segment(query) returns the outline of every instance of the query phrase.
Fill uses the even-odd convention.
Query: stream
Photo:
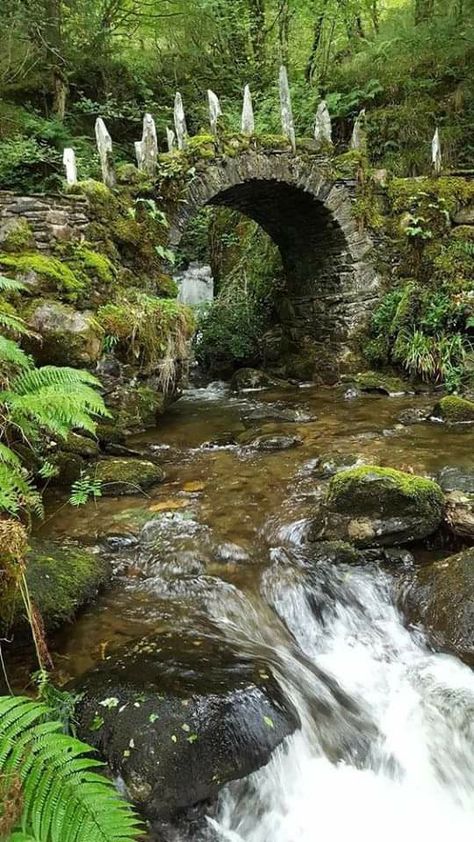
[[[52,496],[41,535],[105,547],[116,569],[115,585],[54,638],[52,647],[59,677],[79,677],[118,645],[163,628],[205,628],[209,620],[239,652],[266,657],[284,694],[298,713],[302,728],[282,743],[266,767],[221,789],[217,807],[192,839],[214,838],[234,842],[309,842],[314,840],[368,842],[421,838],[436,842],[472,840],[474,824],[474,674],[457,658],[432,650],[422,628],[410,627],[397,606],[400,580],[410,567],[438,557],[443,551],[419,549],[402,556],[399,564],[335,565],[321,561],[307,574],[306,532],[312,508],[323,493],[333,464],[377,464],[435,476],[445,467],[472,468],[472,431],[427,423],[404,426],[397,421],[402,410],[432,404],[432,397],[363,395],[348,401],[345,387],[323,388],[308,384],[282,391],[261,391],[235,396],[220,382],[187,390],[155,429],[134,437],[127,445],[161,460],[168,480],[144,497],[103,498],[76,511]],[[234,443],[246,429],[260,428],[300,438],[299,446],[276,452],[259,452]]]

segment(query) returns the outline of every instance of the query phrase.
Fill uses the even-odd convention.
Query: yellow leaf
[[[183,491],[190,493],[203,491],[205,487],[205,483],[201,481],[187,481],[183,486]]]
[[[179,509],[184,508],[188,506],[188,501],[184,500],[168,499],[170,500],[161,501],[150,506],[149,507],[149,511],[154,512],[166,511]]]

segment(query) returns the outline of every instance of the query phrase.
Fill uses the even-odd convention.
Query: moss
[[[328,507],[353,515],[363,514],[375,504],[383,509],[385,507],[392,510],[384,514],[410,513],[412,506],[416,506],[418,513],[424,513],[427,518],[441,513],[444,497],[442,490],[436,482],[426,478],[412,475],[398,470],[376,466],[363,466],[339,472],[330,481],[327,502]]]
[[[343,154],[333,157],[330,163],[331,174],[333,178],[338,179],[355,178],[360,171],[368,172],[368,163],[366,155],[361,150],[349,150]]]
[[[356,375],[350,379],[363,391],[381,393],[390,395],[404,393],[408,392],[407,385],[402,380],[396,377],[379,372],[373,371],[366,371]]]
[[[75,194],[82,194],[94,201],[99,201],[102,203],[109,201],[112,195],[110,189],[103,183],[92,179],[88,179],[83,181],[78,182],[74,185],[68,186],[68,192]]]
[[[374,230],[382,228],[384,224],[384,218],[382,213],[380,201],[377,196],[373,195],[372,190],[358,196],[354,202],[352,207],[354,216],[364,227],[368,227]]]
[[[105,255],[83,244],[74,244],[72,247],[72,254],[68,261],[69,264],[77,274],[81,273],[87,276],[89,279],[98,281],[103,284],[108,285],[112,283],[116,274],[114,266],[111,260]]]
[[[448,212],[453,213],[460,207],[474,200],[474,183],[460,177],[442,177],[438,178],[393,179],[388,186],[388,193],[394,211],[408,210],[412,207],[414,197],[422,195],[428,196],[436,201],[442,200]]]
[[[115,426],[117,430],[129,433],[155,426],[159,415],[163,413],[165,406],[165,399],[163,394],[158,390],[145,385],[131,387],[125,385],[116,387],[107,397],[107,405],[112,411]],[[102,428],[101,435],[104,432]]]
[[[109,459],[98,462],[95,468],[95,478],[102,483],[102,493],[107,496],[138,494],[153,485],[162,482],[165,477],[163,469],[151,461],[139,459]]]
[[[127,163],[118,166],[116,171],[117,181],[118,185],[126,185],[134,188],[138,188],[142,191],[148,191],[152,186],[152,182],[149,176],[145,173],[139,170],[135,165]]]
[[[115,221],[113,228],[113,234],[119,243],[124,243],[136,246],[140,244],[143,234],[142,225],[135,219],[131,217],[127,218],[120,218]]]
[[[456,395],[450,395],[442,398],[435,407],[433,411],[433,416],[442,420],[448,423],[474,423],[474,401],[469,400]]]
[[[263,149],[272,149],[291,150],[291,144],[287,137],[283,135],[260,134],[254,138],[257,146]]]
[[[165,298],[172,298],[177,297],[178,293],[178,286],[171,276],[164,273],[160,273],[156,280],[156,287],[157,293]]]
[[[106,583],[110,575],[109,565],[103,558],[86,550],[33,539],[27,559],[27,571],[26,575],[32,600],[39,609],[48,629],[53,629],[73,618],[79,607],[92,599],[99,588]],[[17,605],[17,617],[21,612],[21,606]]]
[[[33,272],[55,286],[59,291],[63,291],[73,298],[87,286],[82,279],[75,274],[67,264],[54,257],[32,252],[18,255],[0,254],[0,267],[14,270],[16,274],[24,274]]]
[[[451,234],[452,238],[458,241],[469,243],[474,243],[474,225],[459,225],[452,230]]]
[[[31,250],[35,248],[35,242],[31,228],[25,219],[21,218],[12,221],[2,243],[2,247],[5,252],[18,253]]]
[[[188,138],[185,154],[192,156],[194,158],[201,158],[206,159],[213,158],[217,155],[216,138],[212,135],[207,135],[203,134]]]

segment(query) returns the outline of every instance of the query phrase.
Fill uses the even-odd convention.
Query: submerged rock
[[[422,624],[426,629],[434,645],[459,656],[474,666],[474,547],[432,564],[419,566],[404,586],[401,599],[402,606],[410,622]]]
[[[423,423],[429,420],[431,413],[431,408],[423,408],[409,408],[401,412],[398,417],[398,421],[405,426],[409,426],[414,424]]]
[[[297,715],[284,699],[265,662],[238,655],[222,640],[193,633],[164,632],[140,640],[115,654],[81,680],[78,690],[83,694],[77,709],[78,734],[101,752],[109,764],[113,773],[123,779],[129,795],[149,819],[170,816],[202,801],[215,798],[220,788],[229,781],[244,777],[267,763],[273,750],[299,726]]]
[[[439,474],[437,480],[441,488],[446,492],[457,491],[474,494],[474,469],[450,467],[444,467]]]
[[[98,462],[95,467],[94,477],[102,483],[102,495],[107,496],[138,494],[153,485],[164,481],[165,473],[161,467],[150,461],[141,459],[105,459]]]
[[[443,509],[443,494],[441,488],[432,480],[391,469],[377,466],[365,466],[340,472],[331,480],[326,498],[319,509],[313,523],[311,533],[312,540],[346,540],[359,547],[393,546],[424,538],[434,532],[441,522]]]
[[[329,478],[340,472],[363,464],[363,459],[356,455],[350,455],[346,454],[340,455],[334,454],[318,456],[313,472],[313,476],[323,479]]]
[[[268,432],[256,435],[254,430],[253,435],[247,436],[238,436],[239,443],[254,450],[263,451],[276,451],[288,449],[295,447],[301,444],[302,440],[299,436],[293,435],[287,435]]]
[[[265,406],[257,407],[242,414],[242,420],[244,424],[249,426],[257,421],[270,420],[299,423],[309,423],[315,421],[316,417],[305,410],[298,408],[285,408],[283,409],[269,405]]]
[[[432,418],[449,424],[474,423],[474,401],[454,395],[450,395],[444,397],[437,403],[432,412]]]

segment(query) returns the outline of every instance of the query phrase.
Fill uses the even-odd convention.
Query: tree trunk
[[[52,108],[53,114],[62,121],[65,115],[68,90],[67,77],[65,71],[65,61],[63,56],[62,27],[62,0],[45,0],[44,7],[44,43],[47,55],[47,63],[50,69],[52,94],[53,99]]]
[[[289,24],[290,20],[289,5],[289,0],[279,0],[279,16],[278,20],[279,28],[279,41],[281,61],[283,65],[288,66],[289,60]]]
[[[265,0],[248,0],[249,6],[249,32],[254,61],[256,69],[262,68],[265,62]]]
[[[314,76],[316,65],[317,56],[321,43],[326,13],[328,4],[328,0],[324,0],[323,5],[315,21],[313,39],[311,50],[305,69],[305,77],[308,82],[311,82]]]

